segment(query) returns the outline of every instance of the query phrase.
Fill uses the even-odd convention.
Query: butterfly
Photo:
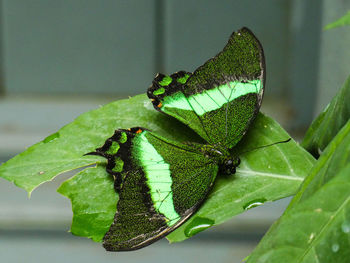
[[[197,69],[193,73],[182,71],[170,75],[158,74],[153,81],[147,93],[155,109],[178,120],[187,125],[205,140],[206,144],[190,142],[182,143],[165,138],[145,128],[137,127],[116,130],[113,136],[107,139],[103,146],[88,154],[100,155],[107,159],[106,171],[114,177],[114,187],[119,196],[116,215],[113,222],[103,240],[103,245],[107,251],[135,250],[146,246],[165,236],[177,228],[196,212],[206,198],[212,188],[217,175],[230,175],[235,173],[240,161],[239,157],[231,154],[230,150],[241,140],[258,113],[262,100],[265,82],[265,60],[261,44],[249,29],[243,28],[231,35],[224,49]]]

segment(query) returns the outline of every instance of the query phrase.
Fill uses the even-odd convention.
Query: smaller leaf
[[[329,24],[324,27],[324,30],[328,30],[334,28],[343,26],[350,25],[350,11],[348,11],[348,13],[339,19]]]
[[[327,147],[304,182],[302,186],[281,218],[276,222],[272,226],[257,247],[249,257],[248,262],[267,262],[279,262],[282,257],[284,262],[344,262],[343,259],[349,258],[350,234],[350,136],[350,122],[348,122]]]
[[[295,262],[348,262],[350,255],[350,164],[329,181],[321,187],[308,199],[300,203],[284,214],[265,236],[258,246],[249,257],[247,262],[266,262],[270,263],[279,262]]]
[[[300,189],[291,202],[287,209],[287,210],[297,203],[313,194],[317,189],[329,180],[342,169],[344,168],[346,164],[350,163],[350,121],[348,121],[344,127],[340,131],[327,147],[313,168],[308,176],[304,181]]]
[[[337,94],[332,100],[325,110],[314,120],[307,132],[301,144],[304,148],[308,150],[313,156],[318,157],[320,153],[324,150],[331,141],[350,118],[350,75],[347,80],[341,89]]]
[[[106,171],[104,166],[99,165],[95,168],[89,168],[82,171],[62,184],[57,191],[70,199],[72,203],[73,217],[71,229],[71,232],[75,235],[87,237],[97,242],[101,242],[102,239],[112,223],[116,211],[117,195],[113,186],[113,179]]]
[[[267,262],[271,263],[278,262],[347,262],[350,256],[350,166],[349,165],[321,187],[308,199],[304,202],[300,203],[283,216],[271,229],[258,246],[249,257],[247,262]]]

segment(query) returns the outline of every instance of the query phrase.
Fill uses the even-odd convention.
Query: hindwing
[[[204,156],[199,147],[186,145],[168,140],[140,127],[136,127],[126,130],[116,130],[114,135],[107,140],[105,144],[94,153],[103,156],[108,160],[107,171],[115,177],[115,188],[119,195],[119,200],[117,204],[117,211],[113,223],[104,238],[103,244],[106,249],[111,251],[132,250],[145,246],[157,240],[175,229],[194,213],[206,197],[212,186],[218,170],[218,163],[211,158]]]

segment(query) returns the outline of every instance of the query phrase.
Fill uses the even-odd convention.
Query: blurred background
[[[0,5],[0,164],[69,123],[82,113],[117,99],[144,93],[158,71],[169,74],[179,70],[192,71],[223,48],[231,33],[244,26],[249,27],[259,39],[264,47],[267,64],[267,86],[262,110],[276,119],[296,138],[301,138],[310,122],[327,104],[343,83],[350,72],[350,29],[346,27],[324,31],[323,27],[344,15],[350,8],[350,1],[312,0],[266,0],[224,1],[166,0],[130,1],[114,0],[60,0],[1,0]],[[280,216],[289,200],[282,200],[249,211],[220,226],[204,232],[180,244],[170,245],[164,240],[142,250],[132,253],[105,253],[100,245],[89,240],[73,236],[68,232],[72,214],[69,200],[54,192],[60,183],[71,175],[67,174],[34,191],[30,200],[25,191],[0,178],[0,248],[1,262],[79,262],[118,262],[158,261],[177,262],[238,262],[248,255],[274,220]]]

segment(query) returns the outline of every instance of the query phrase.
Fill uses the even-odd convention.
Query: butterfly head
[[[238,167],[240,163],[240,161],[239,157],[234,156],[230,156],[227,158],[223,159],[219,167],[219,173],[223,175],[230,175],[235,174],[236,170],[236,167]]]

